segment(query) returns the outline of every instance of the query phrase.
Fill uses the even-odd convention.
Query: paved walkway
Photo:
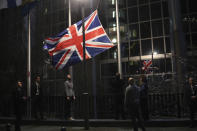
[[[61,127],[59,126],[23,126],[22,129],[22,131],[61,131]],[[155,128],[153,127],[149,127],[148,126],[147,131],[196,131],[197,129],[197,128],[181,127],[162,127],[164,128],[160,127]],[[87,131],[133,131],[131,128],[119,128],[113,127],[115,128],[111,127],[92,127]],[[67,130],[65,131],[86,131],[88,130],[84,130],[84,128],[82,127],[70,127],[65,129]],[[5,131],[5,129],[1,128],[0,131]],[[11,131],[15,131],[14,130],[12,125]],[[139,131],[141,131],[140,129]]]
[[[32,126],[26,126],[22,128],[23,130],[21,131],[61,131],[61,127],[57,127],[41,126],[42,127],[36,126],[38,127]],[[147,131],[196,131],[197,129],[197,128],[180,127],[175,127],[171,128],[173,127],[168,128],[164,127],[166,128],[147,128]],[[89,131],[132,131],[132,129],[130,128],[113,128],[105,127],[107,128],[103,127],[95,128],[91,127]],[[85,131],[84,128],[76,127],[71,128],[71,126],[69,129],[68,127],[66,131]]]

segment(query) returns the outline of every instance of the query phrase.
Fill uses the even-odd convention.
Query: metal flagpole
[[[71,25],[71,0],[68,0],[68,22],[70,28]],[[71,65],[69,68],[69,74],[71,75],[72,81],[73,79],[73,69]]]
[[[86,50],[85,45],[86,47],[85,43],[86,45],[85,40],[85,15],[84,4],[82,4],[82,25],[83,41],[83,60],[84,76],[84,91],[88,91],[87,90],[87,76],[86,71],[87,73],[86,68]],[[89,111],[88,97],[88,93],[86,92],[84,94],[83,92],[84,100],[85,104],[86,102],[84,109],[85,117],[84,115],[85,129],[86,130],[90,129],[89,128],[89,119],[88,121],[89,113],[88,115]]]
[[[27,95],[30,99],[29,100],[27,114],[28,112],[29,117],[31,117],[31,21],[30,12],[28,12],[28,39],[27,54]]]
[[[120,75],[121,80],[122,78],[122,70],[121,55],[121,51],[120,42],[120,38],[119,23],[119,13],[118,0],[116,0],[116,20],[117,34],[117,43],[118,57],[118,71]]]

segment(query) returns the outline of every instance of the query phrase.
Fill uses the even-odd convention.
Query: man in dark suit
[[[134,131],[138,131],[138,125],[139,123],[140,128],[144,131],[146,130],[143,124],[142,117],[141,119],[140,104],[140,100],[139,96],[140,98],[139,88],[135,85],[134,80],[133,78],[129,77],[128,82],[129,84],[126,89],[125,94],[125,106],[128,112],[133,123],[133,125]],[[138,124],[137,124],[136,120],[138,120]]]
[[[15,131],[21,131],[20,125],[21,123],[22,113],[24,106],[24,104],[23,106],[25,100],[26,100],[25,92],[21,81],[19,79],[17,82],[17,85],[13,93],[14,100],[15,110],[16,119],[15,124]]]
[[[113,86],[114,100],[114,107],[115,119],[119,119],[121,115],[122,120],[123,119],[125,119],[124,110],[124,83],[123,79],[120,78],[120,74],[118,73],[116,73],[115,78],[113,82]]]
[[[141,108],[142,116],[145,121],[149,120],[149,116],[148,103],[148,86],[146,76],[142,75],[143,76],[140,76],[139,80],[140,94],[140,104]]]
[[[43,92],[42,85],[40,81],[40,76],[36,76],[35,80],[32,85],[32,106],[33,114],[36,120],[37,119],[43,119]],[[37,114],[39,113],[40,115]]]
[[[197,107],[197,88],[194,84],[193,82],[193,78],[191,77],[189,77],[188,82],[186,86],[186,92],[185,90],[186,95],[185,93],[186,97],[186,101],[189,107],[190,111],[190,117],[191,123],[191,127],[194,127],[194,122],[195,114]]]

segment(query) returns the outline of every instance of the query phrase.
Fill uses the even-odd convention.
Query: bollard
[[[6,125],[6,131],[11,131],[11,125],[12,124],[8,123]]]
[[[67,128],[63,127],[62,126],[61,131],[66,131],[66,129]]]
[[[85,130],[89,130],[89,97],[88,93],[83,93],[84,101],[85,105],[84,103],[84,124]]]

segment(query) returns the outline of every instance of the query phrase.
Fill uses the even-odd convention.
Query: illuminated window
[[[114,19],[115,17],[115,11],[113,11],[112,16]]]
[[[115,0],[112,0],[112,5],[116,4],[115,3]]]
[[[116,31],[116,27],[113,27],[113,31]]]

